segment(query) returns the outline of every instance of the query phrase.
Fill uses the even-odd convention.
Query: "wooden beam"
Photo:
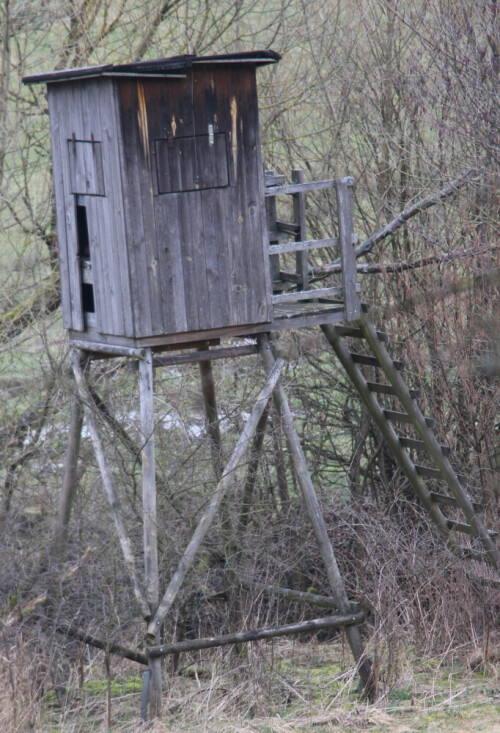
[[[342,280],[345,310],[348,322],[356,320],[360,314],[361,308],[357,285],[356,257],[352,243],[353,235],[353,226],[352,203],[350,190],[352,179],[342,179],[336,181],[337,210],[339,234],[340,254],[342,265]]]
[[[325,522],[314,488],[300,441],[286,395],[282,385],[278,383],[273,396],[277,408],[282,418],[282,423],[288,448],[292,458],[293,466],[301,488],[302,494],[325,568],[332,592],[332,597],[336,600],[338,608],[343,615],[350,615],[351,608],[340,572],[328,534]],[[359,673],[367,695],[372,699],[375,693],[370,660],[364,655],[363,646],[359,630],[349,626],[346,630],[346,635],[354,658],[358,666]],[[265,368],[270,373],[275,363],[268,336],[264,334],[260,339],[260,349]]]
[[[335,185],[335,180],[331,179],[327,180],[307,182],[273,186],[267,186],[265,190],[265,196],[289,195],[299,193],[306,193],[311,191],[320,190],[331,188]]]
[[[124,560],[141,613],[146,620],[150,617],[150,609],[148,604],[139,584],[133,548],[124,523],[119,500],[114,489],[111,471],[109,467],[94,415],[93,401],[80,364],[81,356],[79,352],[73,350],[72,365],[79,396],[84,406],[85,415],[102,478],[106,497],[112,513]]]
[[[187,640],[148,648],[148,655],[152,657],[163,656],[175,653],[185,652],[253,641],[274,638],[280,636],[309,632],[314,632],[326,628],[351,627],[362,623],[365,617],[363,613],[352,613],[347,615],[326,617],[290,624],[238,632],[221,636]]]
[[[307,240],[306,212],[305,207],[305,192],[298,192],[293,195],[293,219],[299,223],[299,230],[295,236],[297,242],[301,242]],[[301,288],[307,289],[309,282],[307,249],[296,250],[296,271],[301,280]],[[296,184],[304,184],[304,174],[303,170],[297,169],[292,169],[292,181]]]
[[[237,357],[256,354],[258,351],[256,344],[245,344],[245,345],[214,349],[210,350],[206,349],[173,355],[164,355],[159,357],[155,357],[153,363],[154,368],[165,366],[171,366],[186,363],[203,362],[203,361]]]
[[[148,659],[146,655],[142,653],[119,644],[105,640],[99,639],[70,625],[58,624],[55,628],[55,632],[68,636],[88,645],[102,650],[107,652],[138,663],[144,665],[148,665]]]
[[[285,362],[280,358],[269,372],[266,384],[260,393],[250,416],[228,462],[221,479],[217,485],[193,535],[164,594],[154,618],[148,626],[148,633],[151,637],[155,637],[172,605],[185,577],[193,562],[197,552],[209,530],[221,502],[233,479],[233,474],[247,452],[251,440],[258,426],[260,418],[278,382],[281,371]]]
[[[343,292],[343,289],[339,287],[328,287],[326,288],[319,288],[307,290],[289,292],[272,296],[272,300],[273,304],[288,303],[327,297],[342,296]]]
[[[339,244],[339,239],[336,237],[332,238],[308,240],[307,239],[281,244],[269,244],[269,254],[272,256],[276,254],[283,254],[293,252],[297,252],[305,250],[325,248],[326,247],[337,247]]]
[[[141,456],[142,478],[143,518],[143,541],[145,576],[146,596],[150,611],[150,618],[154,617],[159,601],[158,541],[157,540],[157,509],[154,434],[155,421],[154,413],[153,358],[151,348],[146,350],[145,358],[139,362],[139,377],[140,411],[142,445]],[[149,693],[149,706],[151,719],[159,716],[161,711],[162,682],[161,677],[161,661],[149,659],[150,676]],[[159,631],[156,636],[157,643],[161,642]]]

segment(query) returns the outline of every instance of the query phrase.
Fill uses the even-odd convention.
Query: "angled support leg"
[[[99,467],[107,500],[112,513],[124,560],[134,592],[135,596],[144,619],[150,618],[150,609],[139,583],[133,548],[125,526],[119,500],[115,491],[110,468],[106,457],[104,447],[97,426],[94,413],[95,407],[82,369],[80,352],[74,351],[72,358],[72,365],[79,396],[83,404],[85,416]]]
[[[274,391],[274,402],[281,415],[288,449],[290,452],[297,477],[332,591],[332,595],[336,601],[340,612],[345,616],[353,611],[351,607],[329,537],[324,519],[314,488],[300,441],[294,423],[293,418],[285,392],[280,382]],[[354,658],[358,666],[359,673],[366,695],[372,700],[375,694],[373,678],[371,672],[371,662],[364,654],[361,636],[358,628],[354,626],[346,626],[345,631]],[[270,372],[275,363],[268,337],[266,333],[259,338],[260,350],[266,371]]]

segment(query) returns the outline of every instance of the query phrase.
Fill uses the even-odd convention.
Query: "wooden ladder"
[[[477,513],[482,507],[470,499],[448,459],[449,448],[440,444],[432,431],[434,420],[424,417],[416,401],[417,391],[409,389],[401,374],[403,366],[401,362],[394,361],[385,346],[386,334],[377,331],[364,313],[360,319],[348,325],[341,326],[321,325],[324,334],[373,418],[399,467],[403,471],[416,495],[438,528],[439,532],[452,550],[461,557],[469,557],[489,563],[500,575],[500,552],[495,543],[497,533],[486,529]],[[383,408],[379,397],[385,393],[396,397],[402,407],[401,411]],[[359,364],[372,365],[385,380],[373,382],[367,380]],[[361,339],[366,346],[363,353],[352,352],[345,341],[346,337]],[[461,547],[458,533],[464,533],[477,539],[477,549]],[[400,436],[395,428],[401,423],[406,423],[412,426],[415,437]],[[428,479],[444,483],[446,493],[431,490],[426,483]],[[458,520],[446,518],[447,507],[453,507]],[[419,453],[425,456],[425,464],[420,464],[413,456]]]

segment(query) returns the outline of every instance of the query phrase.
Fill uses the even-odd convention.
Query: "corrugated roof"
[[[195,65],[220,63],[229,64],[249,64],[257,66],[274,63],[280,60],[281,55],[271,50],[261,50],[257,51],[243,52],[230,54],[202,56],[192,55],[183,55],[117,65],[109,64],[98,66],[92,66],[37,73],[23,77],[23,82],[29,84],[34,83],[51,82],[100,76],[127,76],[131,75],[148,76],[178,76]]]

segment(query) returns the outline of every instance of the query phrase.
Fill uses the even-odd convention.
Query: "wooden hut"
[[[189,55],[115,66],[109,65],[36,74],[23,79],[28,83],[47,83],[58,232],[63,320],[71,341],[88,343],[90,351],[97,345],[160,347],[178,340],[178,334],[189,334],[189,340],[224,329],[266,323],[272,319],[272,295],[270,283],[263,169],[261,161],[255,67],[279,61],[280,56],[272,50],[203,57]]]

